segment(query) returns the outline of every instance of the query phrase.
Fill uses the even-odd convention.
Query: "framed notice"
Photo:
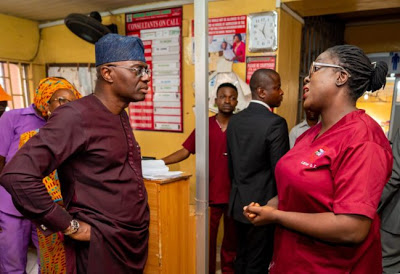
[[[271,69],[275,70],[276,62],[276,56],[259,56],[257,57],[247,57],[246,68],[246,83],[249,84],[250,80],[251,77],[254,72],[259,69]]]
[[[150,89],[144,101],[130,104],[129,109],[130,122],[133,129],[145,130],[183,132],[182,97],[182,66],[181,62],[182,50],[181,36],[182,22],[182,8],[168,9],[146,12],[126,14],[126,35],[130,35],[140,37],[143,41],[145,49],[145,55],[146,61],[152,72],[151,82],[149,84]]]

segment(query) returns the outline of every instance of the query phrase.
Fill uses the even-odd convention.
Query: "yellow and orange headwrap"
[[[72,84],[65,79],[54,77],[48,77],[41,80],[35,92],[33,102],[37,109],[41,112],[43,117],[47,117],[48,116],[47,112],[47,108],[49,104],[49,101],[53,95],[57,90],[63,89],[67,89],[72,91],[76,97],[78,99],[82,97],[81,95]]]

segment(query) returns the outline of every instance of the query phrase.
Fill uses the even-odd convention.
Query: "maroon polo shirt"
[[[209,204],[223,204],[228,203],[231,185],[228,168],[227,146],[226,139],[226,132],[222,131],[216,120],[216,116],[209,117]],[[195,131],[194,129],[182,146],[187,149],[191,154],[195,154]]]

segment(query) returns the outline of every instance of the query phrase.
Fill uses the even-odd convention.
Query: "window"
[[[7,61],[0,61],[0,84],[8,94],[12,96],[12,101],[8,103],[9,109],[15,109],[27,107],[30,103],[30,96],[29,89],[33,87],[32,72],[32,65],[28,63],[13,62]]]
[[[68,64],[47,64],[47,75],[50,77],[62,77],[74,85],[80,93],[84,96],[88,95],[93,93],[94,91],[95,82],[97,78],[97,74],[95,64],[91,63],[73,63]]]

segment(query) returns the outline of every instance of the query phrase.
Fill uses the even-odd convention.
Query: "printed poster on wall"
[[[246,15],[241,15],[239,16],[222,17],[214,18],[209,18],[208,24],[209,34],[209,45],[208,45],[210,53],[218,53],[226,58],[225,59],[236,62],[245,62],[246,44],[246,29],[247,19]],[[192,37],[194,37],[194,22],[192,19]]]
[[[142,130],[168,131],[181,132],[183,131],[181,66],[181,39],[182,17],[182,8],[168,9],[146,12],[126,14],[126,32],[127,36],[137,36],[142,39],[145,47],[145,58],[152,72],[151,80],[149,84],[149,91],[144,101],[129,104],[129,114],[132,128]]]
[[[246,72],[246,83],[249,84],[251,76],[256,70],[265,68],[266,69],[271,69],[275,70],[276,56],[260,56],[256,57],[247,57]]]

